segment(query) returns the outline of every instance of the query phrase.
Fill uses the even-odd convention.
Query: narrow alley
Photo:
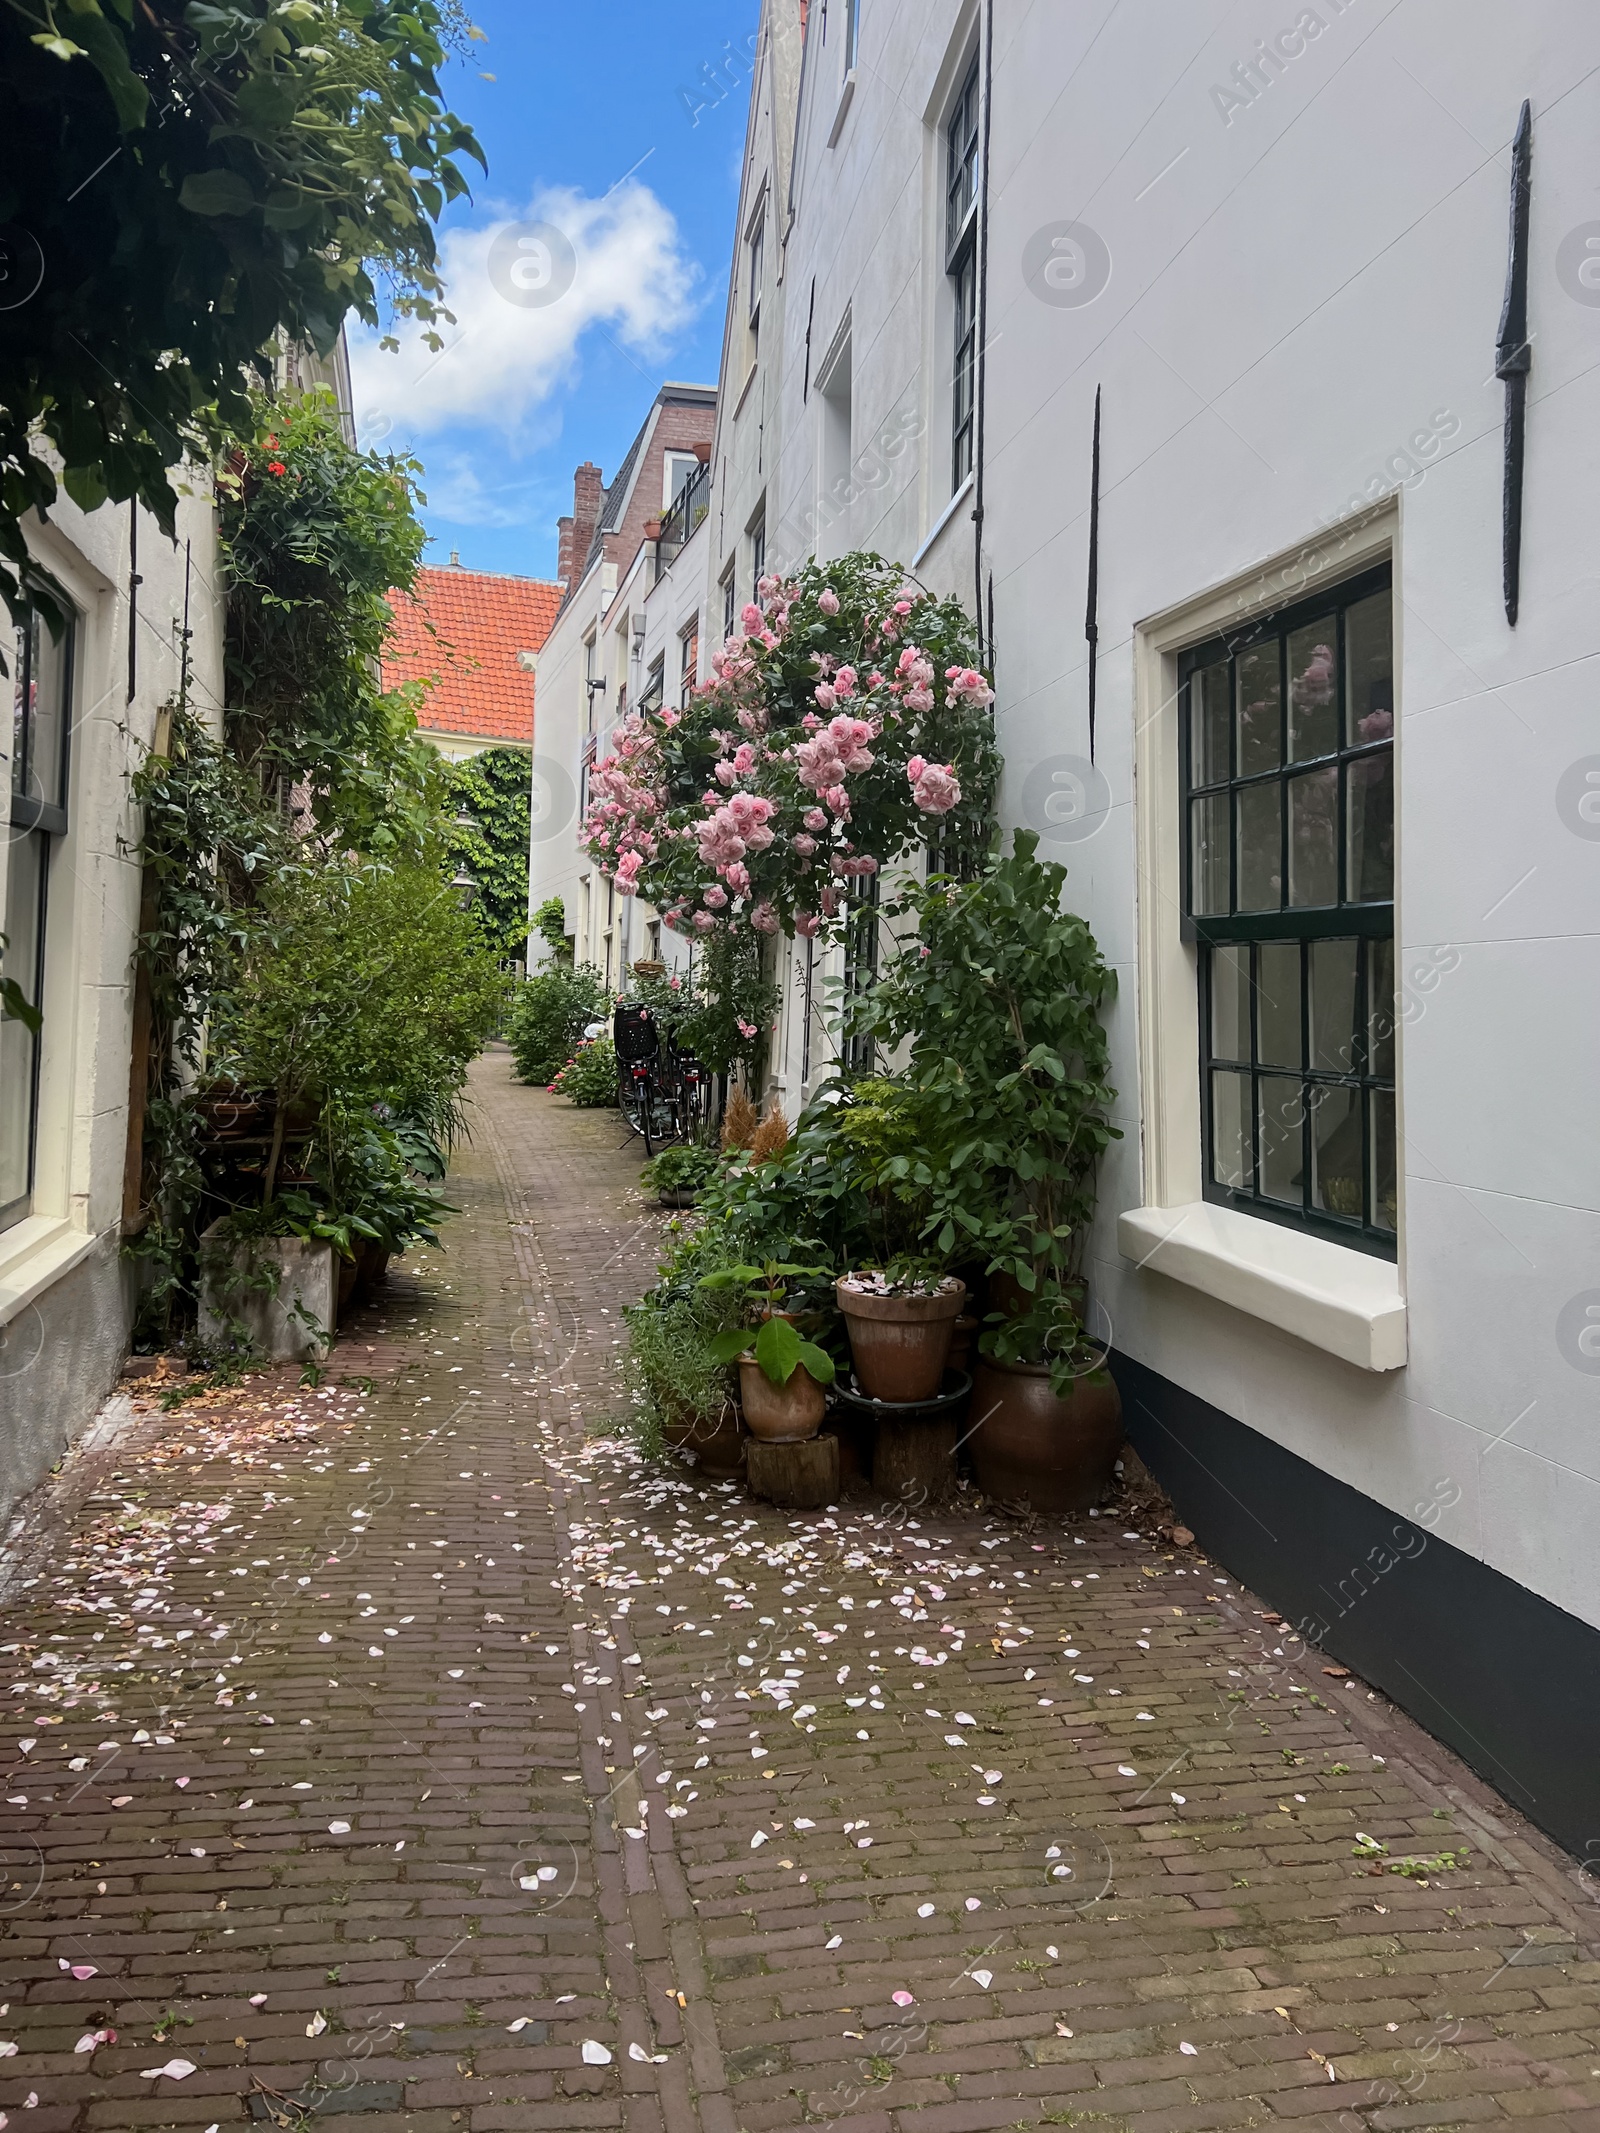
[[[0,1606],[6,1795],[0,2122],[35,2133],[276,2126],[705,2133],[962,2133],[992,2127],[1403,2129],[1489,2123],[1600,2129],[1600,1947],[1572,1865],[1387,1702],[1291,1642],[1251,1596],[1132,1497],[1102,1517],[1024,1528],[974,1509],[922,1520],[866,1499],[795,1518],[645,1458],[618,1423],[620,1308],[650,1283],[662,1223],[615,1119],[511,1083],[502,1050],[478,1061],[443,1253],[409,1253],[313,1387],[286,1370],[168,1409],[136,1379],[26,1510]]]

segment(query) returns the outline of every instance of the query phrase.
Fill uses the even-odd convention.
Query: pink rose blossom
[[[947,814],[960,800],[961,790],[951,765],[925,765],[920,773],[913,777],[913,800],[920,811],[931,814]]]
[[[808,911],[796,911],[794,919],[794,928],[796,935],[802,938],[814,938],[820,930],[822,920],[815,914]]]
[[[821,612],[831,617],[837,615],[840,610],[840,603],[837,595],[830,587],[823,589],[818,598],[818,605]]]
[[[724,869],[724,877],[736,894],[744,895],[748,892],[750,885],[750,877],[748,871],[741,862],[735,862]]]
[[[728,904],[727,891],[719,884],[713,884],[703,892],[703,902],[713,910],[720,910]]]
[[[816,841],[814,837],[801,833],[794,836],[792,840],[792,847],[797,854],[805,859],[809,857],[816,851]]]
[[[779,931],[779,917],[770,902],[763,901],[755,906],[750,915],[750,922],[752,927],[763,934],[772,935]]]
[[[819,832],[827,828],[827,817],[821,808],[813,807],[805,812],[803,819],[807,829]]]
[[[758,1033],[757,1025],[747,1021],[742,1017],[737,1017],[736,1025],[742,1036],[748,1040],[756,1037]]]
[[[765,619],[761,609],[753,601],[743,607],[740,618],[742,627],[748,636],[763,629]]]
[[[717,926],[717,918],[710,911],[700,911],[695,914],[693,922],[696,930],[702,934],[708,933]]]

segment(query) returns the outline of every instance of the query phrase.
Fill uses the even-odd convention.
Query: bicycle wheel
[[[619,1064],[618,1073],[618,1109],[632,1132],[639,1135],[643,1130],[643,1119],[639,1088],[629,1067]]]
[[[647,1075],[642,1084],[640,1109],[641,1127],[647,1159],[653,1159],[659,1137],[656,1114],[657,1096],[653,1071]]]

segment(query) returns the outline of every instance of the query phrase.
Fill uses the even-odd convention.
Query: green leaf
[[[826,1352],[814,1343],[802,1341],[799,1348],[799,1362],[818,1384],[826,1386],[833,1383],[836,1373],[834,1362]]]
[[[20,986],[13,980],[0,977],[0,1017],[16,1020],[32,1033],[37,1034],[42,1025],[42,1014],[28,1002]]]
[[[713,1359],[720,1364],[726,1364],[745,1352],[757,1338],[756,1329],[742,1329],[736,1328],[717,1333],[709,1343],[709,1351]]]
[[[63,474],[63,484],[71,500],[86,513],[93,512],[106,501],[108,493],[103,470],[99,465],[67,467]]]
[[[238,217],[249,213],[257,204],[251,187],[241,175],[226,168],[213,168],[205,171],[194,172],[185,178],[179,192],[180,205],[193,213],[209,217]]]
[[[754,1345],[755,1359],[770,1381],[778,1385],[786,1384],[801,1359],[801,1349],[807,1345],[790,1322],[781,1318],[770,1318],[764,1321],[757,1334]]]

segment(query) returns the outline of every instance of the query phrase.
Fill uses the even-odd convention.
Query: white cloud
[[[496,529],[543,526],[564,505],[550,494],[548,481],[542,477],[498,481],[486,480],[482,469],[464,454],[455,451],[429,452],[422,487],[426,498],[428,522]]]
[[[503,213],[482,228],[450,228],[440,239],[440,270],[456,325],[444,327],[445,351],[428,350],[414,324],[401,322],[399,354],[383,352],[371,331],[353,333],[350,347],[356,408],[364,444],[391,434],[422,434],[455,424],[486,425],[515,435],[531,412],[574,373],[581,338],[590,327],[604,328],[627,349],[654,358],[699,309],[701,269],[683,250],[674,216],[646,185],[630,179],[597,200],[565,187],[536,194],[524,214]],[[547,225],[559,234],[552,246],[528,234],[530,225]]]

